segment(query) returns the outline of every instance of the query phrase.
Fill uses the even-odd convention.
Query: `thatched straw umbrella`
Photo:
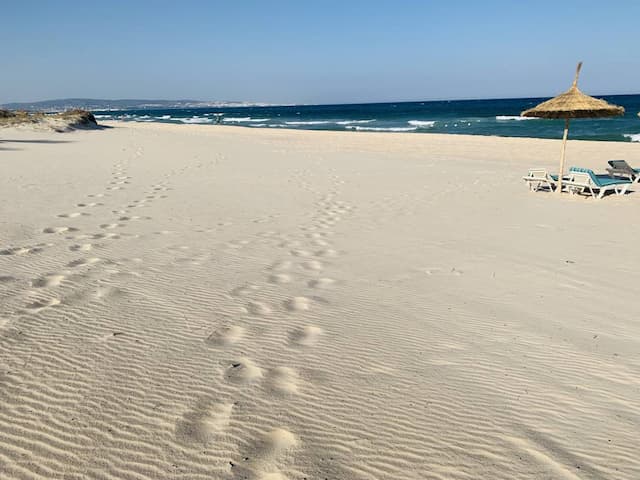
[[[582,62],[578,62],[575,77],[571,88],[565,92],[532,108],[522,112],[521,115],[525,117],[537,117],[551,119],[565,119],[565,126],[564,130],[557,190],[559,194],[562,190],[562,183],[564,172],[565,152],[569,126],[569,122],[571,118],[596,118],[623,115],[625,111],[623,107],[610,104],[603,100],[594,98],[583,93],[578,89],[577,84]]]

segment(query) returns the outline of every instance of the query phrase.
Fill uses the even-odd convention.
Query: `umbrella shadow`
[[[0,143],[23,143],[46,144],[68,143],[72,143],[70,141],[66,140],[22,140],[4,139],[0,139]]]

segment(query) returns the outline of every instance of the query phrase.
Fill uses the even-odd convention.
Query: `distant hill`
[[[68,99],[62,99],[48,100],[36,102],[9,103],[0,106],[7,109],[36,111],[57,112],[72,109],[99,110],[131,110],[142,109],[146,110],[153,109],[184,108],[227,107],[252,106],[267,106],[267,104],[244,102],[218,101],[183,100],[160,100],[126,99],[109,100],[101,99],[70,98]]]

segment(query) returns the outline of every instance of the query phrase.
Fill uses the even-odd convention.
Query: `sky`
[[[640,93],[640,56],[638,52],[638,21],[640,9],[639,0],[338,0],[172,0],[112,0],[99,2],[68,0],[0,0],[0,103],[64,98],[143,99],[186,99],[280,103],[346,103],[413,100],[553,96],[569,87],[578,60],[584,61],[579,87],[590,94]]]

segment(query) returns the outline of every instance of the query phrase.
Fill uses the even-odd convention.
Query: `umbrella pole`
[[[562,191],[562,187],[564,172],[565,155],[566,149],[566,144],[568,135],[569,125],[569,120],[568,117],[565,121],[565,126],[563,136],[561,152],[560,167],[559,171],[558,180],[557,192],[559,195]]]

